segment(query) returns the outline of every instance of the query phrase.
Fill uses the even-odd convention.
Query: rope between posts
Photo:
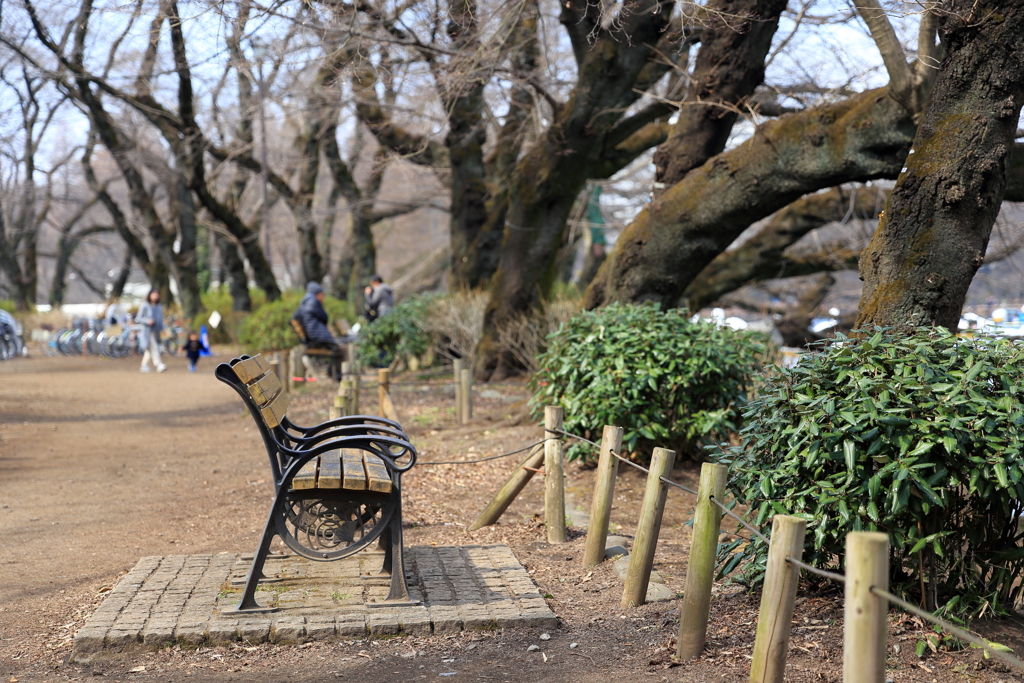
[[[726,505],[719,501],[714,496],[710,496],[709,500],[716,505],[726,514],[733,518],[765,543],[770,546],[770,540],[761,531],[750,524],[744,519],[729,509]]]
[[[649,469],[645,468],[638,464],[624,457],[615,451],[610,449],[609,451],[611,455],[620,461],[637,469],[646,474],[649,474]],[[585,438],[562,430],[554,429],[548,429],[547,431],[561,434],[590,444],[596,447],[600,448],[600,444]],[[682,490],[693,495],[699,495],[696,491],[675,482],[665,477],[660,477],[661,481],[666,484]]]
[[[927,621],[939,626],[957,638],[968,642],[984,650],[991,655],[1016,668],[1024,670],[1024,661],[1007,652],[994,649],[989,642],[984,639],[956,626],[949,622],[882,589],[873,586],[869,589],[876,595]]]
[[[475,460],[457,461],[429,462],[418,462],[417,465],[449,465],[474,464],[507,457],[529,450],[548,441],[557,440],[552,438],[547,438],[514,451],[498,455],[483,458]]]
[[[805,563],[793,557],[787,556],[786,561],[801,569],[803,569],[811,573],[830,580],[835,581],[841,584],[845,584],[847,578],[840,574],[823,570]]]
[[[882,589],[872,586],[870,590],[874,594],[927,621],[940,627],[957,638],[982,649],[988,654],[1020,670],[1024,670],[1024,661],[1009,653],[994,648],[991,643],[949,622]],[[845,585],[847,579],[844,575],[817,568],[788,555],[786,561],[798,568],[823,578]],[[722,502],[712,496],[708,499],[719,507],[724,513],[734,519],[770,547],[772,541],[758,529],[730,509]],[[601,447],[592,440],[558,429],[548,429],[547,431],[564,435],[590,444],[596,447]],[[649,470],[611,450],[609,452],[617,459],[647,474]],[[661,481],[668,485],[678,488],[694,495],[699,493],[663,477],[659,477]]]

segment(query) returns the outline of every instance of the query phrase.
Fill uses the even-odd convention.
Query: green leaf
[[[857,460],[857,450],[856,445],[853,441],[847,440],[843,442],[843,451],[845,463],[848,470],[851,470],[855,468]]]

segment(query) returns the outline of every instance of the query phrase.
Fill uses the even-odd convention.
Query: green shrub
[[[238,328],[239,341],[247,353],[253,353],[286,349],[300,344],[299,340],[289,322],[304,295],[303,291],[291,290],[282,293],[282,297],[277,301],[265,303],[258,309],[244,318]],[[332,326],[337,319],[344,319],[351,323],[355,318],[351,304],[328,296],[323,303]]]
[[[654,305],[613,305],[597,310],[578,313],[547,339],[548,349],[538,357],[539,370],[531,377],[532,407],[538,412],[546,405],[561,405],[564,409],[564,429],[597,440],[604,425],[616,425],[624,428],[623,449],[648,457],[653,446],[671,448],[682,454],[699,456],[698,445],[703,440],[723,438],[738,428],[751,381],[765,347],[761,336],[718,327],[708,322],[690,322],[684,309],[660,310]],[[597,452],[577,440],[568,450],[569,458],[592,458]]]
[[[0,299],[0,309],[12,314],[16,313],[16,306],[14,301],[10,300]]]
[[[233,311],[234,301],[226,284],[209,290],[201,295],[201,301],[205,310],[197,314],[191,322],[192,327],[197,333],[203,325],[207,326],[211,344],[239,343],[239,327],[242,320],[250,314],[249,312]],[[253,288],[249,291],[252,311],[258,310],[266,301],[266,293],[259,289]],[[216,310],[221,316],[221,321],[216,329],[209,324],[209,316]]]
[[[397,357],[407,360],[412,356],[419,356],[425,353],[433,342],[432,338],[424,328],[428,314],[430,298],[423,296],[414,296],[400,303],[386,315],[367,325],[361,330],[358,351],[360,361],[364,366],[373,367],[379,364],[386,367]]]
[[[963,618],[1009,608],[1022,597],[1024,556],[1018,519],[1024,509],[1024,466],[1021,461],[1024,414],[1024,346],[1008,339],[961,339],[943,330],[922,329],[911,335],[896,337],[882,331],[865,340],[841,340],[804,359],[798,367],[775,371],[748,407],[741,446],[731,449],[729,487],[736,499],[750,505],[752,521],[765,526],[774,513],[802,516],[809,522],[804,560],[819,566],[842,566],[846,533],[857,529],[887,532],[892,547],[890,576],[895,591],[918,598],[925,582],[928,604]],[[726,573],[746,558],[743,578],[755,585],[762,580],[766,547],[756,542],[733,554],[740,544],[724,545],[720,556]]]

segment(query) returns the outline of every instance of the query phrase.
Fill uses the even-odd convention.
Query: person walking
[[[183,351],[188,359],[189,369],[190,372],[196,372],[196,365],[203,351],[208,351],[204,343],[200,338],[200,336],[191,330],[183,347]]]
[[[365,288],[365,301],[364,308],[366,312],[368,321],[372,322],[389,313],[394,308],[393,293],[391,287],[383,282],[382,278],[378,275],[373,275],[370,281],[371,285]]]
[[[160,303],[160,294],[158,290],[154,289],[148,293],[146,301],[141,305],[135,320],[142,325],[140,336],[140,344],[144,351],[140,370],[144,373],[150,372],[149,366],[151,362],[159,374],[166,370],[166,366],[161,360],[159,343],[161,334],[164,328],[164,321],[162,307]]]

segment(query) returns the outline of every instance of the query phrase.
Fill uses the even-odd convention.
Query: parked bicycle
[[[6,360],[23,355],[24,351],[23,331],[21,326],[16,319],[4,310],[0,310],[0,361]]]

